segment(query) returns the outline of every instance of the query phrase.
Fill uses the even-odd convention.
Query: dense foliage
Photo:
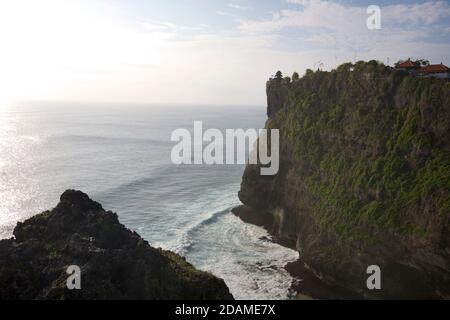
[[[344,239],[371,241],[375,232],[381,231],[406,236],[422,237],[425,241],[435,233],[434,228],[447,222],[450,214],[450,153],[449,142],[450,114],[449,110],[450,84],[442,80],[416,78],[374,61],[343,64],[331,72],[309,70],[303,78],[289,84],[289,97],[283,109],[268,120],[267,127],[280,128],[282,148],[289,149],[298,166],[310,199],[297,199],[314,204],[310,208],[319,226],[334,231]]]

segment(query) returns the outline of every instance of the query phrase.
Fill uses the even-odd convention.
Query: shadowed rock
[[[23,223],[18,223],[14,231],[15,239],[0,240],[0,299],[226,299],[233,299],[224,281],[208,273],[199,271],[177,254],[152,247],[136,233],[127,229],[119,222],[116,213],[104,210],[100,204],[91,200],[87,195],[79,191],[68,190],[61,197],[60,202],[54,209],[33,217]],[[78,265],[81,269],[81,290],[69,290],[66,285],[67,275],[66,270],[69,265]]]

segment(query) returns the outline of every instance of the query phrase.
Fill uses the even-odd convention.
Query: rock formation
[[[326,283],[334,285],[367,298],[450,298],[450,85],[443,80],[414,78],[403,72],[395,71],[375,61],[344,65],[330,72],[310,72],[295,82],[280,84],[270,80],[267,85],[269,118],[265,127],[280,129],[280,170],[276,176],[261,176],[258,165],[248,165],[244,173],[239,196],[246,208],[237,211],[253,222],[265,225],[281,242],[297,249],[303,262]],[[377,265],[381,267],[382,290],[367,290],[366,281],[369,276],[366,272],[369,265]]]
[[[129,230],[119,223],[117,215],[109,211],[105,211],[99,203],[93,201],[85,194],[79,191],[68,190],[61,197],[60,202],[54,209],[35,216],[23,223],[18,223],[14,231],[15,238],[0,241],[0,300],[11,299],[233,299],[224,281],[208,273],[199,271],[175,253],[153,248],[136,233]],[[69,290],[66,283],[68,278],[67,269],[71,264],[81,268],[81,290]]]

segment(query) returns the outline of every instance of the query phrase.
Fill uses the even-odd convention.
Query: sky
[[[278,70],[289,76],[296,70],[301,76],[307,68],[331,70],[341,63],[375,59],[390,64],[405,58],[427,58],[433,63],[443,63],[450,66],[450,5],[449,1],[318,0],[74,0],[0,0],[0,106],[19,101],[79,101],[160,104],[265,105],[265,81]],[[381,29],[369,30],[366,25],[368,5],[378,5],[381,10]]]

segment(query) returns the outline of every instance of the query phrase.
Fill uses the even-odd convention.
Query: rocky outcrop
[[[277,91],[278,85],[268,84],[269,117],[265,128],[280,128],[280,170],[276,176],[261,176],[259,165],[248,165],[244,173],[239,198],[246,207],[238,210],[246,220],[263,225],[281,242],[298,249],[302,262],[326,283],[367,298],[450,298],[450,86],[444,81],[433,79],[419,79],[372,62],[366,63],[361,62],[351,68],[347,65],[331,72],[313,72]],[[366,281],[369,276],[366,272],[369,265],[377,265],[381,267],[382,290],[367,290]]]
[[[100,204],[93,201],[85,194],[79,191],[68,190],[61,197],[60,202],[53,210],[45,212],[17,225],[14,231],[15,238],[0,241],[0,300],[11,299],[233,299],[224,281],[208,273],[199,271],[175,253],[153,248],[136,233],[129,230],[119,223],[117,214],[104,210]],[[66,283],[68,278],[67,269],[71,264],[81,268],[81,290],[69,290]]]
[[[267,105],[267,113],[268,117],[272,116],[280,109],[284,107],[287,96],[288,91],[288,87],[285,81],[274,79],[272,81],[268,81],[266,85]]]

